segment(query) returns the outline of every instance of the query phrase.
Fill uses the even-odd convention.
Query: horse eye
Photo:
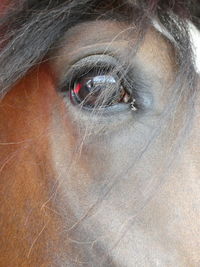
[[[130,96],[122,84],[122,83],[117,75],[116,76],[108,73],[106,74],[90,73],[74,81],[70,90],[70,98],[73,104],[80,104],[84,107],[91,108],[104,108],[115,105],[119,103],[126,103],[130,102],[131,98]]]

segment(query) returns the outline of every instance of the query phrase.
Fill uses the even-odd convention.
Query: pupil
[[[117,103],[120,101],[122,93],[119,89],[120,87],[119,81],[114,76],[108,75],[99,75],[95,76],[90,76],[84,77],[80,79],[74,84],[74,88],[71,92],[71,97],[75,99],[76,103],[80,104],[80,102],[83,106],[94,107],[104,107],[112,105]]]

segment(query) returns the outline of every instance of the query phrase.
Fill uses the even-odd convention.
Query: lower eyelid
[[[69,98],[64,98],[64,100],[66,104],[66,109],[73,122],[75,122],[79,128],[80,127],[87,128],[88,124],[97,130],[100,127],[108,127],[112,132],[113,130],[113,125],[120,125],[126,123],[130,123],[133,119],[133,113],[130,108],[126,105],[122,104],[117,105],[111,108],[111,107],[102,111],[98,112],[92,112],[86,108],[82,110],[79,106],[75,106],[71,104]]]

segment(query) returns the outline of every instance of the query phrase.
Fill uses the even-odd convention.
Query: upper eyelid
[[[119,41],[117,42],[112,44],[112,47],[109,46],[109,43],[105,43],[86,45],[88,46],[82,46],[77,49],[73,49],[67,45],[63,44],[63,48],[57,48],[49,54],[48,58],[52,63],[54,69],[57,74],[57,75],[61,77],[65,75],[70,66],[74,65],[75,63],[79,61],[83,58],[89,57],[95,55],[105,55],[110,56],[119,60],[119,62],[120,62],[124,61],[124,57],[128,59],[127,52],[128,54],[127,48],[125,51],[124,48],[124,42],[126,41]],[[122,49],[119,48],[122,47]],[[123,55],[123,60],[122,58]]]
[[[66,55],[69,56],[70,54],[70,61],[73,62],[79,60],[82,56],[85,57],[90,56],[90,54],[107,54],[115,56],[122,53],[125,49],[123,48],[126,47],[126,51],[127,51],[127,47],[129,47],[130,40],[118,40],[111,43],[112,42],[103,42],[95,43],[93,42],[84,46],[82,45],[76,48],[75,46],[75,49],[71,48],[71,43],[69,47],[68,46],[65,41],[61,41],[60,44],[55,47],[53,54],[55,54],[62,57]]]

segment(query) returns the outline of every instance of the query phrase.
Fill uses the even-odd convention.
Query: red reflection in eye
[[[73,91],[74,91],[74,93],[78,94],[81,88],[81,83],[78,83]]]

